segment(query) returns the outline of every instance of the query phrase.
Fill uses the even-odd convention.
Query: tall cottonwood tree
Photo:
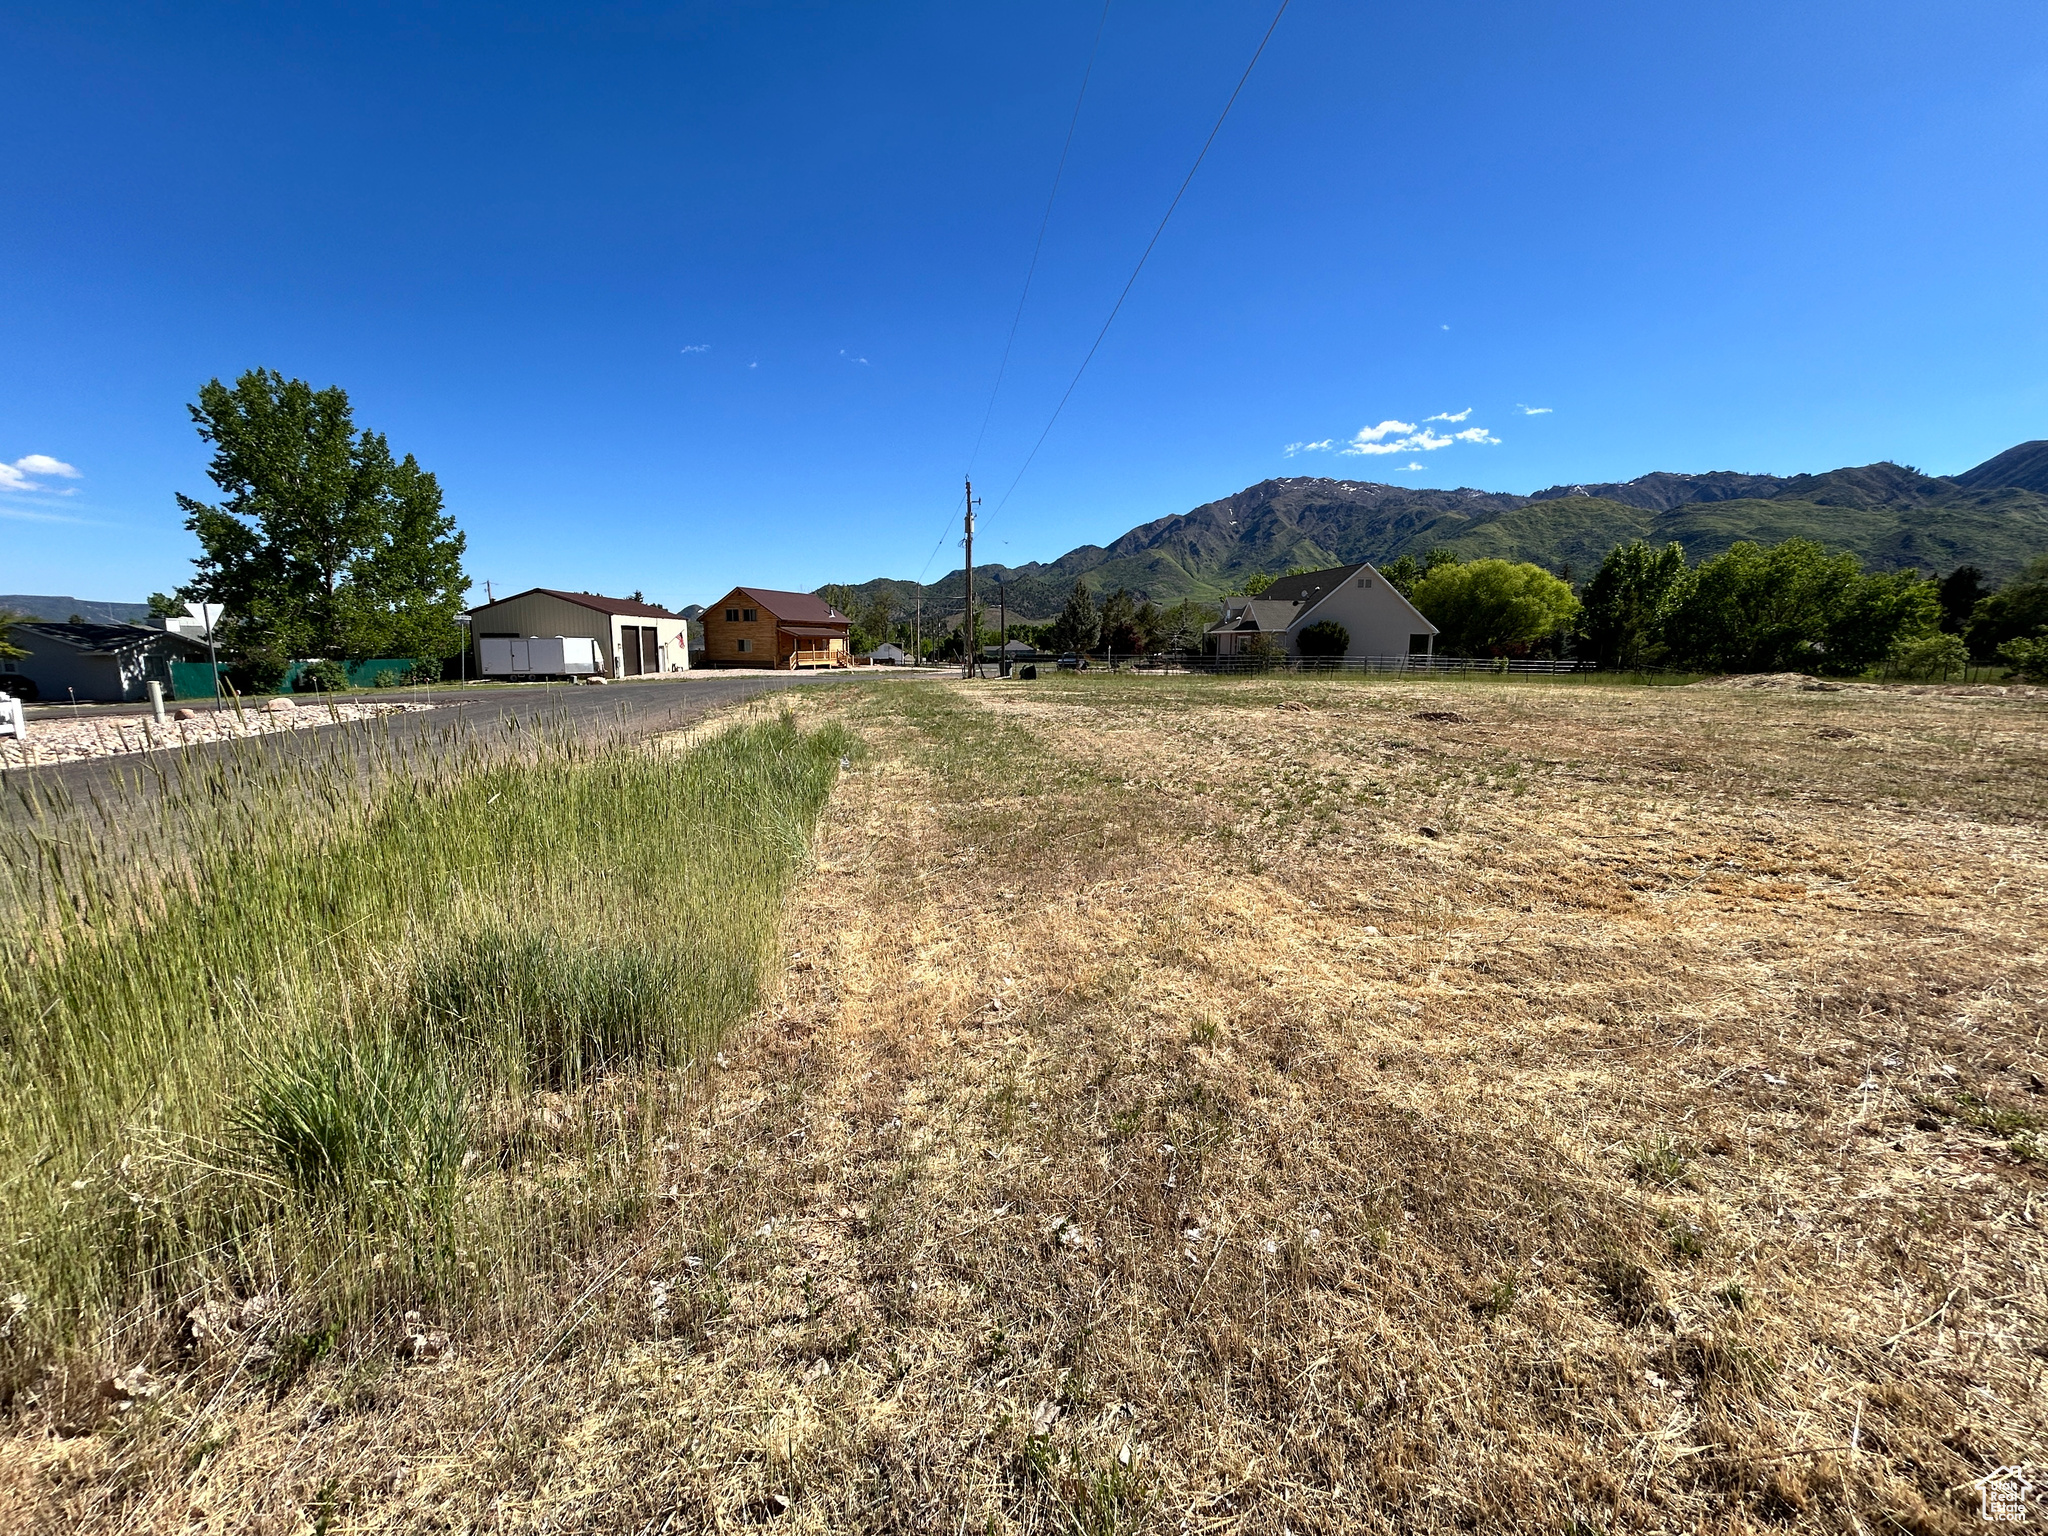
[[[225,498],[215,506],[181,495],[176,498],[203,550],[181,596],[224,604],[223,639],[257,671],[277,675],[296,657],[446,656],[461,646],[455,623],[468,583],[460,562],[467,542],[443,509],[439,482],[409,454],[396,461],[383,434],[356,430],[347,394],[257,368],[240,376],[231,388],[216,379],[203,386],[190,412],[201,437],[215,447],[208,474]]]

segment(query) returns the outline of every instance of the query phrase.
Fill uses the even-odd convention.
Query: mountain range
[[[977,595],[994,609],[1000,579],[1013,618],[1050,618],[1083,577],[1097,595],[1121,587],[1159,603],[1218,598],[1255,574],[1366,561],[1376,564],[1445,547],[1465,558],[1494,557],[1533,562],[1583,580],[1614,545],[1635,538],[1682,545],[1695,562],[1744,539],[1770,543],[1800,536],[1855,555],[1871,570],[1917,568],[1936,575],[1973,564],[1996,584],[2048,550],[2048,439],[2021,444],[1960,475],[1936,478],[1890,461],[1810,475],[1652,473],[1624,483],[1558,485],[1527,495],[1469,489],[1439,490],[1313,477],[1269,479],[1214,502],[1133,528],[1108,545],[1083,545],[1050,562],[977,566]],[[965,598],[963,571],[921,588],[927,616],[956,615]],[[898,612],[907,612],[921,589],[913,582],[879,578],[850,589],[861,602],[887,591]]]
[[[19,614],[29,619],[47,622],[66,622],[74,617],[94,623],[133,623],[148,617],[149,604],[83,600],[68,596],[0,594],[0,610]]]

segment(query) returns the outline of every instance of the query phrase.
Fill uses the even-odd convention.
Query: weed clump
[[[323,1209],[339,1205],[367,1208],[396,1199],[432,1206],[444,1204],[466,1147],[461,1094],[446,1066],[398,1039],[382,1035],[360,1040],[314,1036],[294,1042],[274,1058],[255,1067],[244,1095],[228,1109],[228,1128],[254,1165],[292,1189],[306,1205]]]

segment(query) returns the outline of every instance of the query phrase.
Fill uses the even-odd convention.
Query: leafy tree
[[[1457,564],[1458,557],[1454,551],[1439,547],[1431,550],[1419,561],[1411,554],[1403,554],[1392,561],[1377,567],[1382,577],[1404,597],[1412,601],[1415,586],[1428,574],[1444,566]]]
[[[453,654],[462,642],[453,621],[468,585],[460,564],[466,541],[443,510],[439,482],[409,455],[397,462],[382,434],[356,432],[347,395],[260,369],[243,374],[231,389],[216,379],[203,386],[190,412],[202,439],[215,446],[208,474],[225,498],[218,506],[177,496],[201,548],[194,579],[178,595],[225,604],[222,637],[255,671],[280,676],[291,657],[304,655]]]
[[[11,641],[11,630],[16,625],[28,621],[28,615],[5,609],[0,609],[0,658],[19,659],[31,654]]]
[[[868,650],[891,639],[894,634],[894,616],[891,595],[886,589],[880,589],[859,609],[841,609],[851,615],[858,614],[855,626],[871,638],[871,643],[861,649]]]
[[[1258,670],[1265,670],[1278,663],[1285,655],[1285,648],[1275,635],[1265,632],[1254,632],[1241,643],[1238,654],[1254,661]]]
[[[1946,680],[1948,676],[1967,667],[1970,659],[1967,646],[1959,635],[1938,632],[1895,641],[1888,659],[1894,672],[1905,678]]]
[[[1994,658],[2008,641],[2029,637],[2048,626],[2048,555],[2032,561],[2015,581],[1977,603],[1965,634],[1973,656],[1982,661]]]
[[[1999,658],[2005,661],[2022,680],[2033,683],[2048,683],[2048,632],[2029,638],[2020,638],[2006,642],[1999,650]]]
[[[1484,558],[1466,563],[1440,561],[1417,582],[1410,601],[1442,631],[1441,652],[1448,654],[1504,654],[1525,648],[1532,642],[1571,624],[1579,612],[1579,603],[1568,584],[1536,565]]]
[[[1054,624],[1051,638],[1052,648],[1060,650],[1087,651],[1095,647],[1099,633],[1099,615],[1085,581],[1078,581]]]
[[[1148,653],[1155,653],[1165,648],[1164,641],[1164,611],[1149,599],[1140,602],[1133,621],[1139,643],[1136,649]]]
[[[1682,574],[1667,600],[1663,637],[1673,662],[1696,669],[1729,672],[1779,671],[1813,665],[1820,659],[1832,624],[1847,606],[1862,576],[1853,555],[1830,556],[1812,540],[1793,539],[1769,548],[1746,541]]]
[[[1612,548],[1580,594],[1583,607],[1579,631],[1593,659],[1601,668],[1639,669],[1654,662],[1661,649],[1659,625],[1664,604],[1687,566],[1683,548],[1674,542],[1657,551],[1640,539]]]
[[[1273,575],[1261,572],[1249,575],[1239,585],[1239,595],[1254,597],[1268,589],[1276,579]]]
[[[147,599],[149,617],[155,619],[177,618],[185,616],[187,606],[181,599],[159,592],[152,592]]]
[[[1304,657],[1341,657],[1348,652],[1351,638],[1347,629],[1335,620],[1323,620],[1304,628],[1297,637],[1297,647]]]
[[[1966,629],[1977,603],[1991,593],[1978,567],[1966,565],[1957,568],[1939,582],[1939,598],[1942,610],[1941,627],[1948,632],[1961,635]]]
[[[1104,599],[1098,623],[1099,642],[1106,650],[1125,655],[1135,654],[1144,649],[1144,638],[1137,624],[1138,609],[1129,593],[1120,587]]]
[[[1912,570],[1860,576],[1829,626],[1822,661],[1823,670],[1846,675],[1858,674],[1888,658],[1898,646],[1938,634],[1941,617],[1938,585]]]

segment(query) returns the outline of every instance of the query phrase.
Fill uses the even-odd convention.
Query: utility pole
[[[999,601],[1001,606],[999,666],[999,677],[1007,678],[1010,674],[1010,660],[1007,648],[1007,585],[1003,577],[998,576]]]
[[[966,477],[964,522],[965,540],[965,590],[966,610],[963,620],[963,656],[966,666],[963,676],[979,676],[978,635],[974,599],[973,537],[975,525],[974,509],[978,502],[972,495],[971,477]]]
[[[922,666],[921,627],[922,585],[919,581],[913,631],[913,664]]]

